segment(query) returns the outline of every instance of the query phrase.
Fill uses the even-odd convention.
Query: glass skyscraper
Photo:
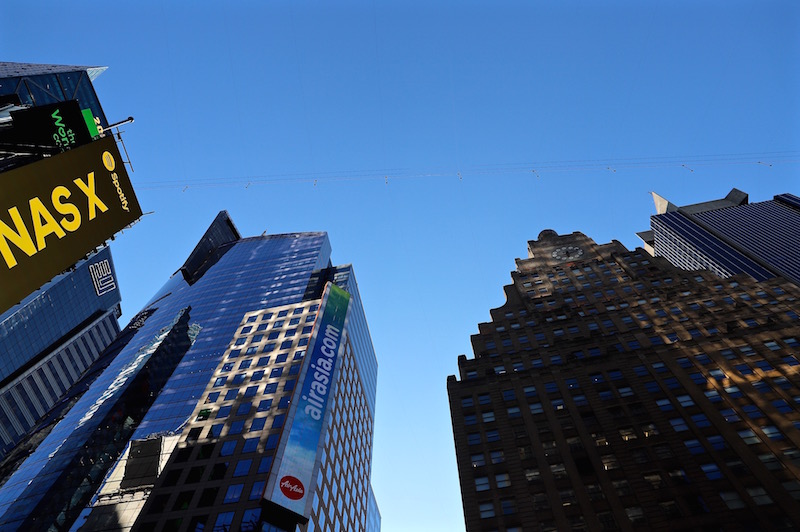
[[[651,230],[639,233],[648,251],[655,256],[662,256],[675,265],[684,269],[708,269],[723,278],[739,273],[747,273],[759,281],[779,275],[800,285],[800,198],[792,194],[780,194],[768,201],[749,203],[747,194],[734,188],[725,198],[679,207],[654,194],[657,214],[651,217]]]
[[[61,274],[0,316],[0,431],[0,457],[4,456],[68,391],[119,333],[120,293],[116,281],[110,250],[104,247],[100,252],[77,264],[73,271]]]
[[[52,413],[33,438],[2,464],[5,479],[0,491],[0,528],[27,530],[157,530],[295,530],[377,529],[381,523],[370,485],[370,473],[377,365],[352,268],[330,264],[330,246],[326,233],[301,233],[242,238],[225,212],[219,214],[178,272],[168,281],[106,351],[116,355],[92,382],[76,388],[75,395]],[[297,420],[311,384],[321,424],[315,443],[313,466],[302,486],[277,475],[291,460],[294,434],[306,431],[308,424]],[[317,349],[330,347],[328,313],[335,293],[347,294],[347,316],[335,338],[341,347],[336,362],[317,361]],[[325,379],[319,376],[317,367],[325,367]],[[320,400],[324,388],[327,400]]]
[[[4,457],[64,396],[75,382],[80,379],[119,332],[120,298],[110,251],[104,248],[76,265],[70,271],[61,273],[0,315],[0,451],[0,458]],[[11,112],[76,99],[80,108],[90,110],[103,127],[108,125],[91,82],[106,68],[0,62],[0,134],[13,128]],[[31,162],[41,157],[41,153],[31,153],[30,146],[15,147],[7,143],[0,157],[0,171]]]

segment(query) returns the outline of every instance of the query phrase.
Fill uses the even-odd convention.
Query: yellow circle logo
[[[109,151],[105,151],[102,156],[103,163],[107,170],[110,172],[114,170],[116,165],[115,160],[113,156]]]

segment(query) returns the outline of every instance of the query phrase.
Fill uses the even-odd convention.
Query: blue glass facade
[[[303,233],[241,238],[225,212],[221,212],[181,269],[158,292],[129,327],[109,349],[120,352],[69,409],[65,409],[47,428],[48,434],[0,487],[0,529],[45,529],[57,521],[67,529],[100,486],[104,476],[131,441],[173,434],[181,435],[219,366],[245,315],[259,310],[298,304],[309,299],[309,289],[330,264],[330,247],[326,233]],[[370,412],[374,411],[376,364],[359,301],[359,329],[352,342],[369,343],[363,371],[371,391]],[[348,267],[341,282],[357,290]]]
[[[118,307],[121,299],[119,290],[117,286],[101,295],[97,295],[89,270],[89,265],[107,260],[114,271],[110,250],[105,248],[86,261],[79,262],[74,271],[59,275],[0,316],[0,350],[3,354],[0,364],[0,384],[37,356],[60,342],[72,332],[100,315]]]
[[[116,319],[119,315],[120,293],[117,286],[110,250],[105,248],[88,259],[78,263],[73,271],[61,274],[0,316],[0,351],[3,355],[0,366],[0,457],[4,456],[24,435],[68,390],[111,342],[119,331]],[[102,264],[108,282],[98,292],[91,271]]]
[[[748,273],[759,281],[771,278],[774,274],[704,229],[679,212],[669,212],[652,218],[651,224],[654,234],[654,248],[657,256],[663,256],[675,265],[687,270],[707,269],[722,277],[726,277],[739,273]]]
[[[772,200],[749,204],[725,205],[723,200],[687,207],[676,208],[651,217],[652,246],[655,255],[664,257],[677,266],[686,269],[708,269],[720,276],[725,277],[739,273],[748,273],[757,280],[763,280],[780,275],[800,285],[800,198],[791,194],[779,194]]]
[[[74,66],[5,62],[0,62],[0,96],[16,95],[22,104],[36,106],[76,99],[81,107],[91,109],[95,117],[99,118],[103,127],[109,126],[93,86],[91,82],[104,71],[105,67]]]
[[[695,221],[702,224],[721,238],[726,240],[747,255],[761,260],[765,265],[776,273],[791,280],[796,283],[800,283],[800,206],[800,199],[790,194],[782,194],[772,200],[729,208],[698,213],[692,216]]]

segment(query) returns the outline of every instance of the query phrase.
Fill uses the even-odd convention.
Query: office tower
[[[331,265],[329,242],[326,233],[300,233],[242,238],[225,212],[219,214],[185,262],[106,351],[117,352],[104,371],[65,404],[64,410],[52,414],[37,440],[21,446],[2,466],[6,475],[0,491],[0,529],[97,530],[262,530],[378,530],[381,520],[369,485],[377,366],[352,267]]]
[[[0,459],[4,456],[68,391],[119,333],[120,294],[117,286],[110,250],[104,247],[100,252],[79,263],[73,271],[58,276],[0,316],[0,390]]]
[[[459,376],[448,377],[448,390],[467,531],[576,530],[791,530],[800,527],[800,403],[798,287],[776,276],[760,283],[741,273],[723,280],[706,271],[686,272],[640,249],[629,251],[617,241],[599,246],[580,232],[561,236],[547,229],[529,244],[529,258],[518,261],[502,307],[491,310],[492,322],[482,324],[472,339],[475,358],[458,357]]]
[[[758,281],[779,275],[800,285],[800,198],[791,194],[780,194],[768,201],[749,203],[747,194],[734,188],[725,198],[681,207],[675,205],[653,193],[657,214],[651,217],[651,230],[638,233],[650,255],[662,256],[678,267],[688,270],[708,269],[722,278],[739,273],[748,273]]]
[[[56,234],[66,233],[60,226],[42,229],[43,222],[27,221],[29,235],[38,228],[41,234],[41,260],[33,267],[22,259],[36,250],[31,239],[30,247],[24,246],[25,234],[15,222],[15,214],[24,213],[31,197],[42,205],[50,199],[52,188],[39,191],[39,182],[56,175],[71,185],[76,176],[69,165],[61,166],[61,152],[91,140],[85,120],[89,116],[94,128],[106,126],[107,122],[91,82],[104,68],[0,62],[0,196],[3,206],[0,210],[0,241],[3,305],[0,311],[0,458],[4,457],[88,369],[119,332],[120,296],[115,277],[110,251],[98,240],[91,242],[88,250],[101,245],[100,251],[74,263],[86,254],[82,249],[70,260],[29,284],[7,279],[6,274],[19,273],[26,277],[46,263],[50,269],[52,256],[43,256],[56,246]],[[25,192],[32,192],[16,203],[21,185],[16,181],[25,181]],[[76,230],[75,223],[64,222],[71,232]],[[41,209],[40,216],[51,216]],[[47,170],[37,173],[44,164]],[[28,172],[17,179],[20,172]]]

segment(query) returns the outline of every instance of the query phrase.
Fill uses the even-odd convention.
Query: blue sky
[[[600,243],[616,238],[632,249],[654,210],[648,192],[655,190],[679,205],[722,197],[735,185],[756,201],[797,190],[800,155],[800,5],[791,1],[696,1],[360,2],[186,2],[174,3],[27,2],[6,0],[0,20],[0,42],[5,60],[109,66],[94,84],[110,121],[133,115],[136,123],[124,127],[124,140],[133,164],[132,178],[144,211],[154,211],[112,243],[126,322],[183,262],[217,211],[227,208],[243,235],[325,229],[330,235],[335,263],[354,263],[380,366],[372,480],[386,531],[464,530],[446,392],[446,376],[457,372],[457,355],[471,352],[469,338],[501,303],[515,257],[526,256],[526,242],[547,227],[562,232],[582,231]]]

